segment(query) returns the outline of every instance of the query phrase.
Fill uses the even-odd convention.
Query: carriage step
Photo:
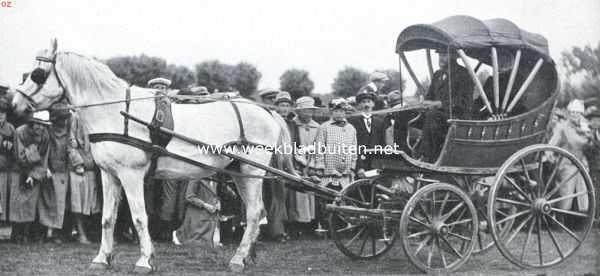
[[[325,207],[328,211],[345,213],[350,213],[369,216],[383,216],[388,213],[390,213],[386,210],[382,209],[371,209],[363,208],[352,206],[341,206],[333,204],[329,204]]]

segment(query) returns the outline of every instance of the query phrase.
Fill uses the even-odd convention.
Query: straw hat
[[[283,91],[281,92],[279,92],[275,98],[275,104],[278,104],[282,102],[288,102],[289,104],[293,104],[293,102],[290,93]]]
[[[315,109],[318,107],[314,106],[315,101],[312,97],[306,96],[305,96],[298,98],[296,101],[296,109]]]

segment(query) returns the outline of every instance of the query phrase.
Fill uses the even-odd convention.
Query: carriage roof
[[[458,15],[446,18],[431,24],[420,24],[412,25],[403,30],[398,37],[396,47],[396,52],[417,50],[420,49],[444,49],[447,47],[466,49],[473,57],[478,57],[477,49],[488,48],[493,46],[514,49],[520,49],[525,50],[525,54],[533,55],[539,57],[543,57],[548,63],[554,63],[549,54],[548,43],[545,37],[539,34],[529,32],[522,29],[512,22],[506,19],[499,18],[486,20],[481,20],[470,16]]]

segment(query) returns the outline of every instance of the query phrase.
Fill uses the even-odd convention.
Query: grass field
[[[292,240],[285,244],[262,242],[257,245],[257,263],[249,266],[245,274],[250,275],[297,275],[301,274],[322,275],[340,275],[353,274],[362,275],[421,274],[408,260],[398,245],[386,255],[376,260],[368,261],[354,261],[346,257],[336,249],[332,240]],[[132,273],[133,266],[139,255],[139,248],[132,244],[118,244],[116,248],[117,256],[113,270],[103,273],[87,271],[88,266],[98,250],[99,244],[84,246],[74,243],[58,245],[50,244],[39,244],[21,245],[2,243],[0,247],[0,275],[124,275]],[[455,274],[465,275],[600,275],[600,230],[595,229],[584,245],[572,258],[552,268],[544,270],[522,270],[509,262],[495,249],[473,257]],[[227,264],[236,247],[232,245],[226,245],[223,251],[219,253],[217,260],[211,260],[205,252],[197,252],[191,247],[176,247],[169,243],[156,243],[156,263],[159,269],[154,275],[229,275]]]

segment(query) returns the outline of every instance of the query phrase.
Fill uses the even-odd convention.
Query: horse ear
[[[57,50],[57,40],[56,38],[52,38],[50,42],[50,46],[49,51],[50,49],[50,55],[54,56],[56,54]]]

